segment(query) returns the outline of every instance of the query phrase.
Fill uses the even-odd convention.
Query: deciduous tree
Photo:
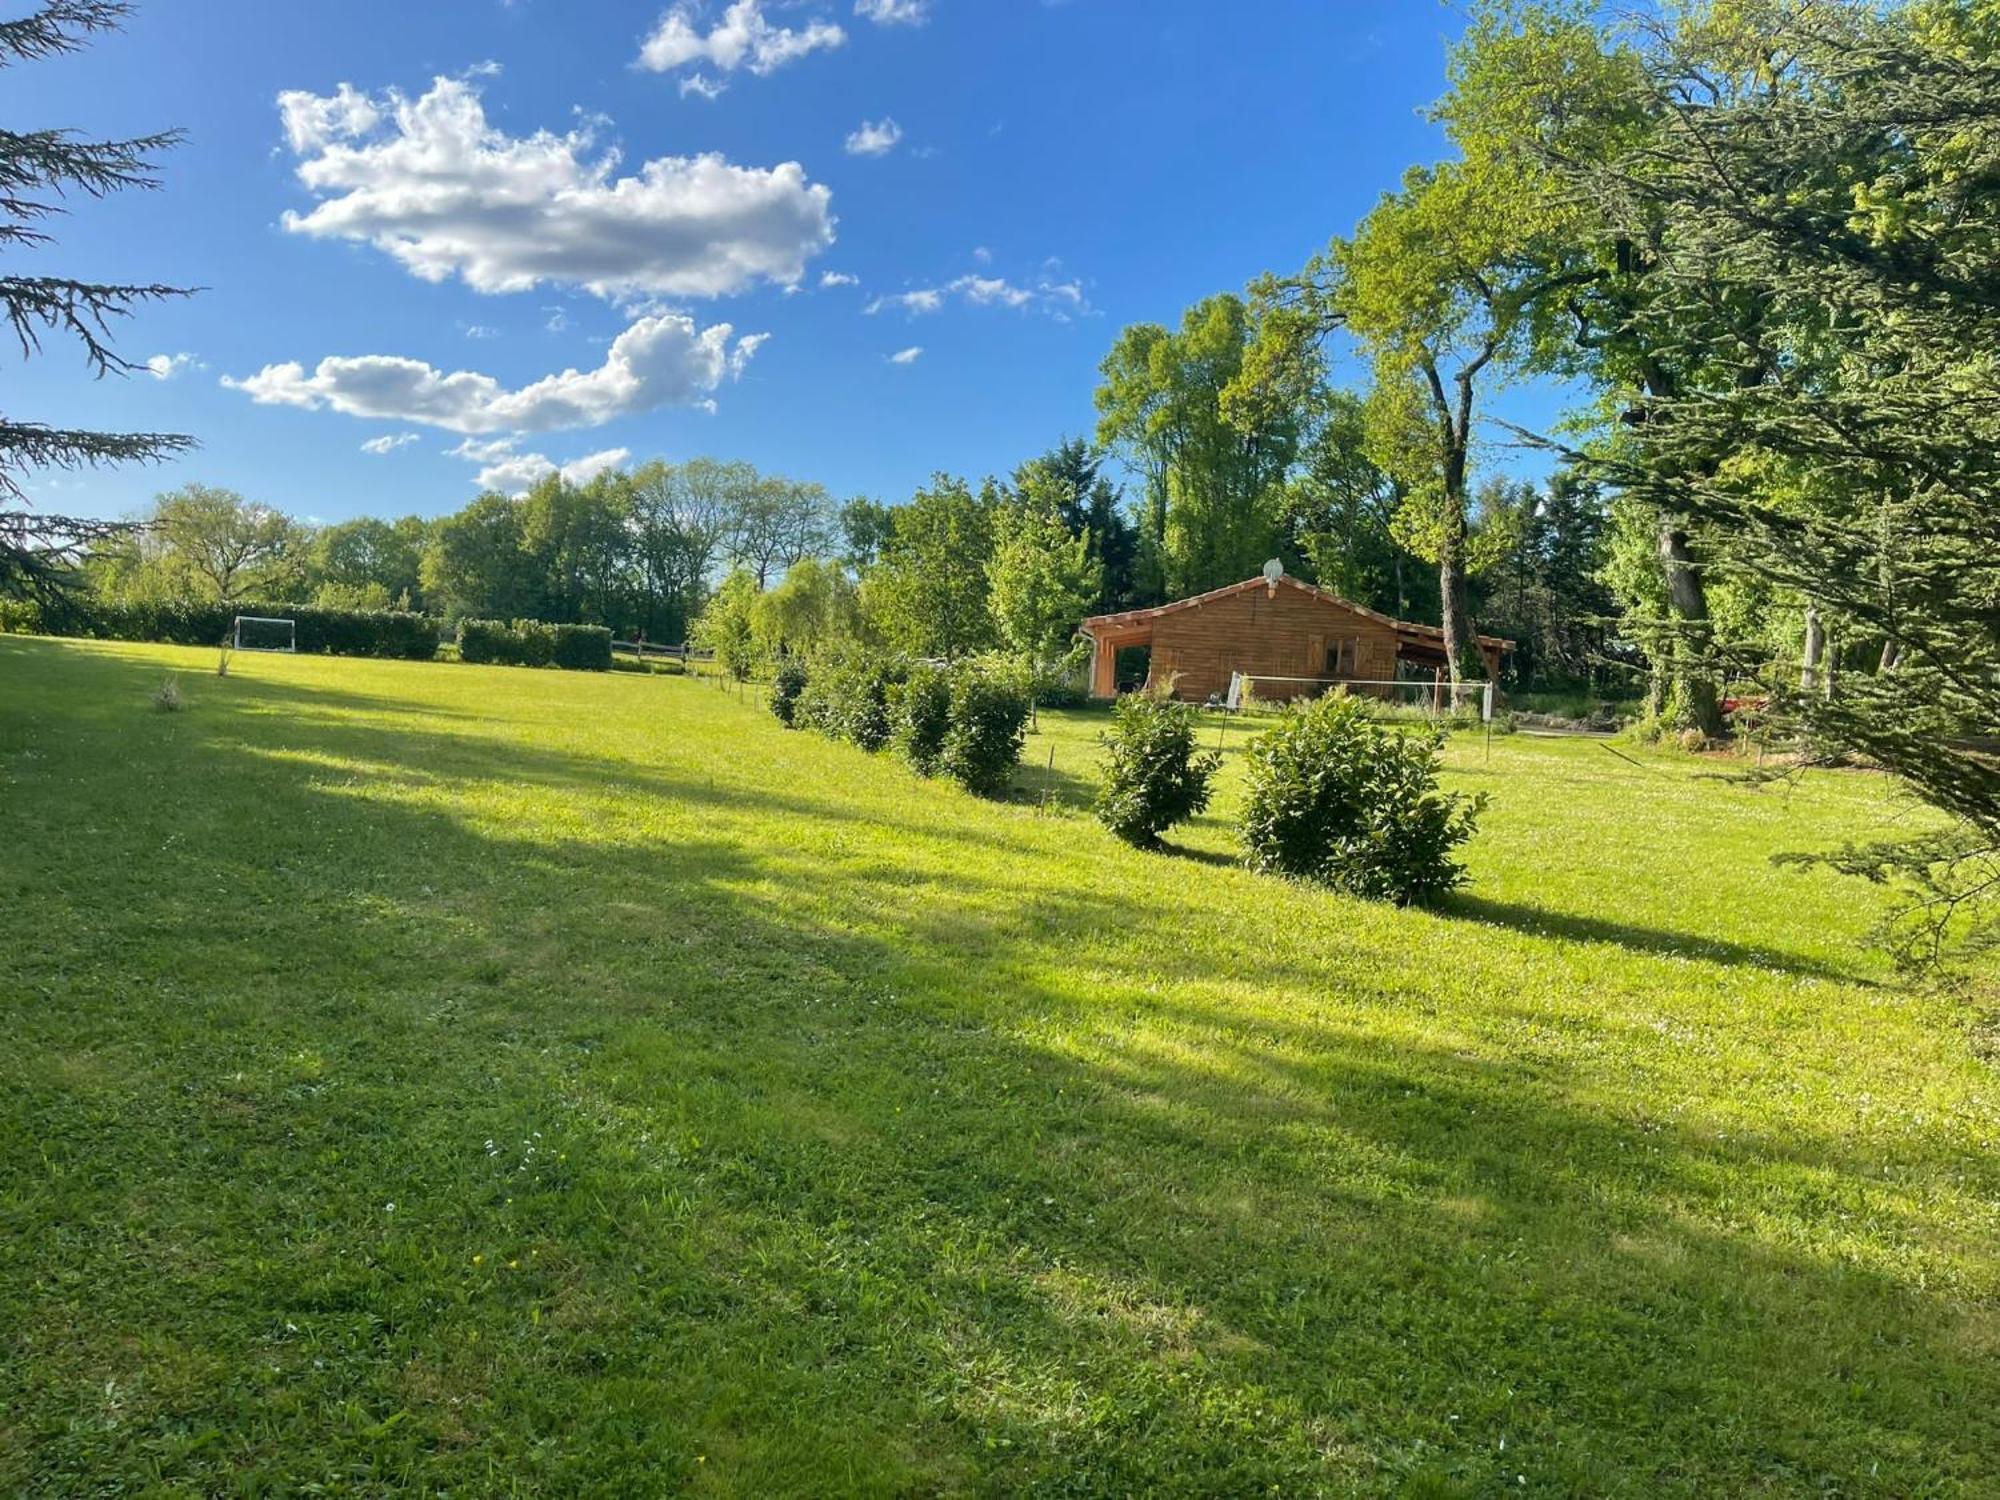
[[[1089,532],[1072,535],[1058,508],[1060,489],[1047,475],[1034,475],[1017,501],[1001,509],[995,519],[996,542],[987,568],[989,603],[999,639],[1008,649],[1037,663],[1060,657],[1101,591],[1102,568],[1091,553]]]
[[[1125,328],[1100,368],[1103,378],[1094,398],[1100,415],[1097,441],[1124,456],[1144,482],[1143,556],[1153,589],[1175,597],[1195,593],[1249,576],[1271,555],[1282,501],[1282,485],[1299,449],[1296,416],[1282,404],[1269,404],[1234,422],[1225,417],[1222,397],[1241,372],[1252,327],[1243,299],[1224,293],[1189,308],[1177,332],[1149,323]]]
[[[995,642],[995,630],[988,603],[989,585],[987,568],[994,544],[994,514],[999,498],[989,489],[976,495],[963,480],[941,473],[906,504],[894,509],[892,533],[883,545],[880,560],[863,578],[863,607],[872,626],[893,647],[917,656],[951,658],[985,649]]]

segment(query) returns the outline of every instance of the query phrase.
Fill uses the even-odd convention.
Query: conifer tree
[[[161,460],[194,446],[188,436],[153,432],[106,432],[66,427],[0,410],[0,593],[49,602],[65,595],[78,552],[89,543],[128,528],[119,523],[53,515],[29,508],[22,479],[30,471]],[[157,188],[154,159],[183,139],[178,129],[125,139],[89,140],[66,128],[0,132],[0,252],[31,252],[53,243],[50,222],[65,211],[64,198],[102,198],[121,190]],[[194,289],[152,282],[106,283],[8,268],[0,272],[0,307],[24,361],[42,353],[45,335],[62,335],[80,342],[86,362],[99,377],[139,368],[112,348],[111,326],[141,304],[188,295]],[[0,69],[71,54],[124,22],[131,8],[118,0],[48,0],[27,16],[0,22]]]

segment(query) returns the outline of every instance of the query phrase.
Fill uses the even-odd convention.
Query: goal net
[[[296,652],[296,634],[293,619],[247,616],[236,616],[234,622],[233,647],[238,650],[251,651]]]
[[[1372,680],[1329,677],[1297,677],[1233,672],[1224,706],[1236,711],[1281,707],[1296,700],[1314,698],[1337,692],[1367,700],[1386,716],[1491,721],[1494,712],[1495,690],[1491,681],[1462,681],[1455,684],[1445,679],[1417,678]]]

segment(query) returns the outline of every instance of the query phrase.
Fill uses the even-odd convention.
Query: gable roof
[[[1188,610],[1260,587],[1275,593],[1277,586],[1289,586],[1320,602],[1330,604],[1403,633],[1443,641],[1443,632],[1440,627],[1400,620],[1358,604],[1286,573],[1272,583],[1261,575],[1194,596],[1161,605],[1089,617],[1080,624],[1081,632],[1096,635],[1099,629],[1147,623],[1172,613]],[[1482,635],[1477,637],[1479,644],[1512,650],[1514,641]]]

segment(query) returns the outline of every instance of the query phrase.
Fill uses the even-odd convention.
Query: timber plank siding
[[[1154,628],[1149,686],[1158,688],[1177,672],[1175,695],[1199,701],[1227,692],[1234,671],[1254,676],[1317,678],[1336,676],[1378,680],[1393,677],[1397,638],[1394,628],[1325,598],[1285,587],[1269,592],[1261,586],[1160,618]],[[1306,684],[1271,684],[1259,688],[1260,698],[1291,696],[1285,689]]]
[[[1150,646],[1149,689],[1171,687],[1174,697],[1197,702],[1226,694],[1233,673],[1266,678],[1342,679],[1377,683],[1395,679],[1399,660],[1427,673],[1443,664],[1442,633],[1435,627],[1396,620],[1285,575],[1256,578],[1174,603],[1087,619],[1080,628],[1094,645],[1092,692],[1101,697],[1114,693],[1113,662],[1118,648]],[[1258,696],[1269,699],[1317,693],[1322,682],[1267,683],[1256,685]],[[1501,652],[1512,643],[1482,636],[1478,639],[1490,676],[1498,677]]]

